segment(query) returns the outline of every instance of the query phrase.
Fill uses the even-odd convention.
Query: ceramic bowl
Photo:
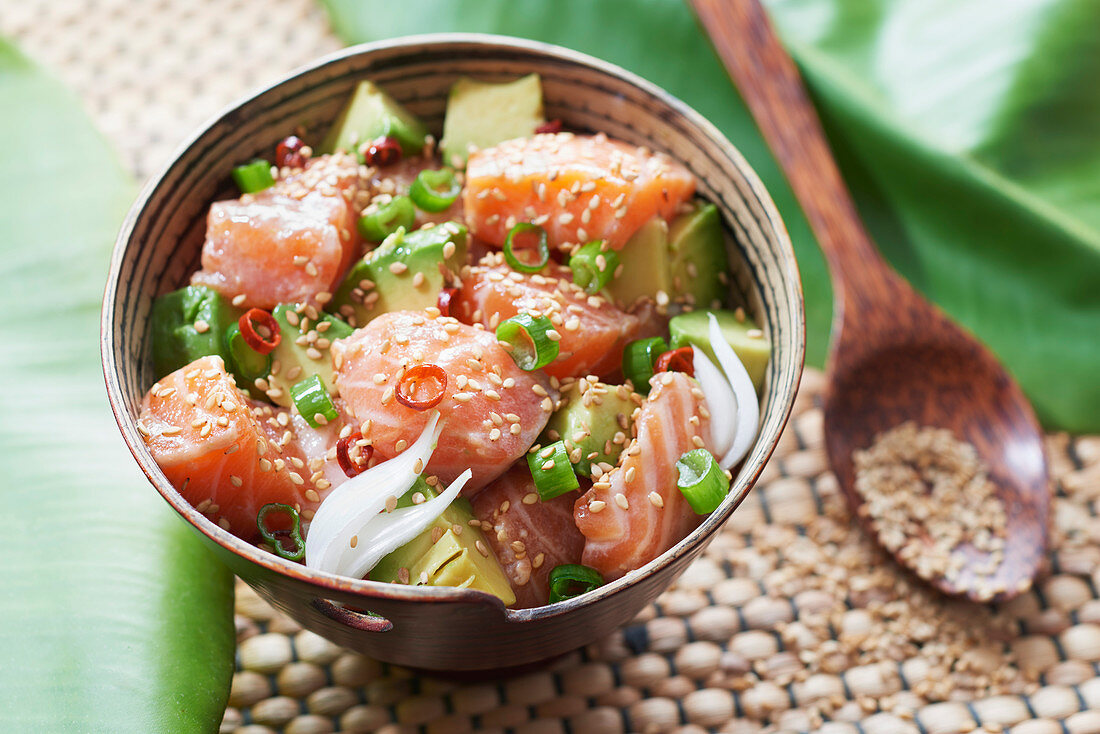
[[[804,356],[804,314],[798,271],[786,231],[767,192],[735,147],[698,113],[652,84],[609,63],[562,48],[510,38],[464,34],[408,37],[353,47],[324,58],[230,107],[185,144],[167,167],[146,186],[130,212],[116,243],[106,290],[102,323],[102,350],[109,398],[125,440],[153,486],[225,564],[269,601],[305,627],[341,645],[385,661],[428,670],[482,670],[530,664],[584,646],[623,625],[664,590],[703,549],[750,490],[776,446],[794,400]],[[306,569],[243,542],[199,513],[169,484],[144,445],[135,425],[142,396],[154,381],[147,340],[150,307],[155,297],[182,286],[198,266],[208,206],[214,200],[237,196],[229,174],[235,164],[257,155],[269,157],[279,139],[304,128],[306,142],[318,142],[359,80],[372,79],[440,134],[448,89],[461,74],[488,80],[506,80],[534,72],[541,74],[547,119],[561,119],[568,129],[594,131],[666,152],[686,165],[698,177],[700,194],[719,206],[730,236],[734,297],[744,302],[775,346],[764,386],[760,435],[735,478],[730,495],[693,533],[646,566],[589,594],[551,606],[525,610],[506,610],[497,598],[475,591],[358,581]]]

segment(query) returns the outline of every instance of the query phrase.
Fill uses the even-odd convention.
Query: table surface
[[[238,665],[222,731],[244,734],[348,731],[693,732],[829,731],[833,733],[1011,731],[1020,734],[1100,732],[1100,437],[1050,436],[1048,446],[1056,481],[1051,550],[1035,589],[1009,604],[991,608],[946,601],[908,579],[853,528],[826,463],[819,406],[821,374],[811,370],[805,377],[793,420],[761,481],[715,541],[678,583],[623,630],[536,673],[504,681],[471,683],[430,679],[350,653],[298,628],[237,582]],[[139,180],[157,171],[186,137],[224,105],[341,44],[312,0],[22,0],[0,9],[0,31],[80,94],[92,118]]]

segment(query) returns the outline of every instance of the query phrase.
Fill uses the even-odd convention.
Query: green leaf
[[[1036,0],[1008,14],[998,0],[771,0],[767,4],[812,91],[843,172],[868,228],[888,259],[916,286],[989,344],[1019,379],[1046,425],[1078,431],[1100,430],[1100,224],[1100,47],[1100,5],[1093,0]],[[575,48],[625,66],[671,91],[713,121],[742,151],[770,190],[791,232],[807,296],[808,361],[821,365],[827,337],[830,297],[826,269],[802,215],[736,92],[685,4],[678,0],[559,0],[525,3],[521,13],[510,0],[412,0],[398,4],[352,0],[324,0],[337,31],[349,42],[431,31],[481,31],[523,36]]]
[[[133,183],[89,124],[74,97],[0,39],[0,141],[0,254],[3,260],[0,380],[0,461],[3,465],[4,541],[0,573],[0,728],[6,731],[206,732],[216,730],[224,711],[233,667],[232,577],[147,483],[121,440],[106,400],[98,349],[99,313],[111,242],[134,193]]]

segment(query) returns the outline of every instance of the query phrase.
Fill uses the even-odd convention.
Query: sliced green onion
[[[443,168],[436,170],[424,170],[420,171],[410,187],[409,195],[417,207],[427,212],[440,212],[446,210],[455,202],[461,191],[461,186],[452,168]]]
[[[242,334],[238,322],[234,322],[226,330],[226,345],[232,364],[232,371],[250,385],[256,378],[264,378],[269,375],[272,363],[272,354],[261,354],[251,347]]]
[[[268,161],[261,159],[254,159],[248,163],[233,168],[232,176],[242,193],[256,193],[272,186],[275,182],[271,172],[271,165]]]
[[[257,525],[262,537],[272,545],[275,553],[288,560],[301,560],[305,554],[305,543],[301,534],[301,525],[299,513],[295,508],[289,505],[280,503],[269,503],[262,506],[257,515]],[[290,517],[292,524],[290,530],[273,530],[269,529],[266,522],[268,515],[274,512],[284,513]],[[288,537],[294,544],[294,550],[287,550],[280,536]]]
[[[604,241],[599,240],[588,243],[579,249],[571,256],[568,264],[573,273],[574,283],[590,295],[598,293],[612,280],[616,271],[621,263],[618,253],[606,247]]]
[[[326,388],[320,376],[315,374],[291,386],[290,395],[297,409],[310,426],[317,427],[338,418],[338,413]],[[323,417],[323,421],[316,420],[318,415]]]
[[[550,364],[559,354],[559,344],[549,336],[549,332],[557,333],[549,319],[543,315],[533,316],[527,313],[521,313],[500,323],[495,331],[498,341],[508,345],[507,348],[516,364],[524,371],[532,371]]]
[[[382,205],[375,210],[360,217],[357,224],[358,231],[363,239],[372,242],[381,242],[400,227],[410,230],[415,222],[415,210],[412,200],[407,196],[396,196],[387,203]]]
[[[536,273],[548,264],[550,257],[547,232],[540,226],[529,222],[522,222],[514,226],[507,234],[503,248],[503,254],[508,265],[514,270],[526,273]],[[538,262],[534,263],[525,262],[519,259],[514,250],[515,245],[514,237],[531,232],[537,232],[538,236],[537,247]]]
[[[643,395],[648,393],[650,388],[649,379],[653,376],[656,361],[660,355],[669,349],[667,342],[660,336],[631,341],[624,349],[622,363],[622,371],[625,377],[631,381],[635,392]]]
[[[729,492],[730,481],[711,453],[702,447],[683,454],[676,465],[679,472],[678,487],[694,511],[701,515],[709,514],[717,508]]]
[[[564,442],[560,440],[527,455],[527,461],[534,480],[536,490],[541,500],[546,501],[579,488],[579,483],[569,458]]]
[[[554,603],[575,597],[593,590],[604,584],[604,580],[599,572],[590,567],[577,564],[558,565],[549,573],[549,603]]]

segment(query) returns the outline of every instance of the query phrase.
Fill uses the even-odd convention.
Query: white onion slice
[[[438,411],[433,410],[430,419],[418,439],[402,453],[392,459],[379,463],[342,484],[325,498],[311,522],[306,539],[306,566],[313,569],[334,572],[344,549],[349,546],[351,537],[361,530],[364,525],[384,508],[387,499],[391,496],[399,497],[411,487],[420,473],[417,469],[418,460],[421,469],[428,464],[442,430]]]
[[[706,355],[699,347],[693,345],[693,363],[695,375],[702,389],[710,416],[709,420],[710,436],[709,446],[711,453],[720,458],[732,448],[736,431],[737,405],[731,386],[723,373]]]
[[[422,533],[446,510],[472,476],[472,470],[467,469],[441,494],[421,504],[377,514],[370,518],[358,533],[359,541],[354,549],[347,546],[335,572],[353,578],[363,578],[386,555],[409,542]]]
[[[755,439],[759,425],[759,404],[753,384],[742,362],[722,334],[716,318],[712,312],[709,316],[709,336],[712,348],[733,390],[737,403],[737,427],[733,445],[720,459],[719,464],[723,469],[729,469],[742,459],[749,449]]]

